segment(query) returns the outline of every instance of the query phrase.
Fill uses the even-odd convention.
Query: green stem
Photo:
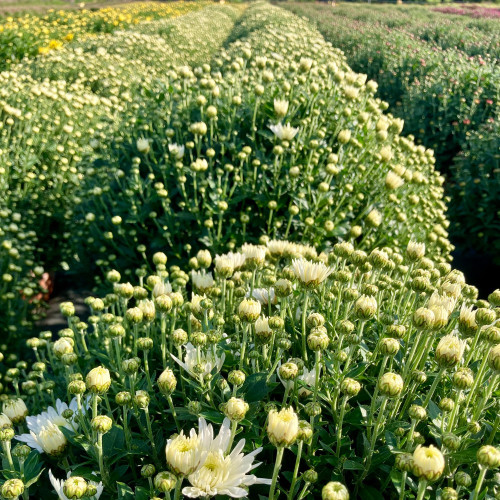
[[[294,495],[294,492],[297,480],[298,472],[299,469],[302,452],[303,446],[303,441],[301,440],[298,444],[298,448],[297,453],[294,470],[292,481],[288,496],[287,495],[287,500],[292,500]]]
[[[277,449],[277,453],[276,460],[273,472],[271,487],[270,486],[269,500],[274,500],[274,494],[276,486],[276,484],[279,472],[280,469],[284,451],[284,447],[280,447]]]
[[[419,482],[417,495],[416,500],[423,500],[423,499],[425,495],[427,485],[427,481],[422,479]]]

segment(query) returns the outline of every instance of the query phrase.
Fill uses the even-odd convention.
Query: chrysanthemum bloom
[[[428,481],[436,481],[442,474],[445,467],[445,460],[441,451],[432,445],[428,446],[430,447],[418,446],[413,454],[413,473],[420,479],[424,479]]]
[[[258,478],[249,472],[260,464],[253,464],[255,456],[263,449],[259,448],[246,455],[242,453],[246,440],[241,440],[235,447],[233,451],[226,455],[231,441],[230,420],[225,418],[218,435],[214,439],[212,426],[206,424],[205,419],[199,419],[200,438],[199,442],[200,453],[203,457],[196,471],[188,475],[188,480],[192,486],[183,488],[182,494],[190,498],[194,498],[221,495],[225,495],[235,498],[241,498],[249,496],[246,487],[256,484],[271,484],[270,479]]]
[[[67,445],[67,441],[66,438],[58,426],[49,420],[45,419],[41,419],[37,421],[36,425],[32,425],[30,429],[30,434],[24,434],[20,436],[16,436],[16,439],[25,443],[36,450],[41,453],[45,452],[50,455],[57,456],[61,455],[64,451]]]
[[[259,301],[262,305],[267,306],[271,302],[274,306],[277,302],[277,298],[275,294],[274,288],[268,288],[270,289],[262,288],[256,288],[253,290],[252,297],[253,298]],[[246,297],[250,297],[250,292],[248,292]]]
[[[141,138],[137,140],[136,144],[137,150],[141,153],[146,154],[149,152],[150,148],[149,140],[147,139]]]
[[[267,433],[270,440],[274,446],[281,447],[287,447],[293,444],[297,437],[299,429],[299,419],[293,408],[289,407],[290,408],[284,408],[280,411],[272,410],[269,412],[268,417]]]
[[[173,157],[174,159],[179,160],[183,158],[185,150],[185,146],[181,145],[177,145],[176,143],[168,144],[168,148],[170,153]]]
[[[274,99],[274,111],[277,117],[282,118],[286,115],[288,111],[289,103],[287,100]]]
[[[234,267],[233,260],[229,257],[225,255],[217,255],[215,258],[215,267],[217,274],[225,278],[231,277],[234,272]]]
[[[391,190],[394,190],[402,186],[404,183],[403,179],[393,171],[389,171],[386,176],[385,183],[386,187]]]
[[[202,442],[206,437],[206,421],[202,424],[200,419],[199,433],[194,429],[190,430],[189,436],[184,435],[183,431],[178,435],[172,439],[168,439],[165,451],[167,464],[178,475],[186,476],[196,471],[207,455],[206,447],[202,446]]]
[[[308,287],[317,287],[331,274],[333,270],[321,262],[316,263],[303,259],[294,259],[292,262],[292,267],[295,274],[302,284]]]
[[[436,360],[440,367],[447,368],[453,367],[460,362],[465,348],[465,343],[454,334],[450,334],[443,337],[439,342],[436,348],[435,355]]]
[[[274,125],[270,125],[269,127],[276,137],[281,140],[289,142],[293,140],[299,131],[299,128],[294,128],[289,124],[283,125],[281,123]]]
[[[425,243],[421,243],[413,241],[409,241],[407,247],[406,251],[408,258],[412,261],[416,261],[422,259],[425,255]]]
[[[193,377],[197,378],[201,375],[204,376],[209,374],[216,368],[219,372],[224,362],[225,356],[224,352],[220,357],[216,355],[211,351],[203,352],[200,353],[200,358],[198,359],[197,349],[192,343],[187,343],[185,346],[185,351],[184,361],[179,360],[178,358],[171,354],[172,358]]]
[[[253,269],[261,267],[264,264],[266,255],[266,248],[260,246],[249,244],[244,244],[241,249],[241,251],[245,258],[245,265],[249,268]]]
[[[53,474],[51,470],[49,470],[49,478],[52,485],[60,500],[70,500],[70,498],[76,498],[73,496],[69,498],[64,491],[64,487],[69,480],[74,479],[68,473],[68,477],[65,482],[65,480],[56,479]],[[102,482],[89,481],[86,485],[86,494],[88,498],[89,486],[96,490],[92,498],[99,499],[103,491],[103,487]],[[70,482],[66,487],[70,487],[75,489],[75,493],[79,488],[83,488],[83,484],[79,481],[75,481],[72,483]],[[70,493],[72,491],[67,491]]]
[[[208,273],[203,270],[198,272],[194,271],[191,274],[191,276],[194,287],[203,293],[213,287],[215,283],[211,272]]]
[[[12,423],[16,424],[20,423],[24,421],[28,413],[28,409],[26,405],[22,399],[18,398],[9,399],[3,402],[3,413],[10,419]]]
[[[13,427],[13,424],[11,420],[3,413],[1,413],[0,416],[0,430]]]

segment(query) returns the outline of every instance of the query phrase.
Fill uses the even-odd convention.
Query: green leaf
[[[117,485],[118,493],[118,499],[128,499],[133,500],[135,497],[133,490],[128,486],[124,483],[118,482],[115,484]]]
[[[241,389],[242,395],[245,395],[245,400],[249,403],[260,401],[264,399],[274,388],[277,384],[267,384],[266,381],[268,374],[260,372],[252,374],[247,378]]]
[[[364,466],[359,462],[357,462],[353,460],[345,460],[343,464],[343,469],[346,470],[364,470]]]

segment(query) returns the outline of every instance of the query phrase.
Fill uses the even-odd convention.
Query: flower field
[[[411,6],[390,18],[393,7],[358,8],[355,33],[329,6],[188,2],[144,2],[98,10],[70,10],[2,19],[0,23],[0,278],[0,379],[2,464],[0,490],[1,498],[179,499],[183,498],[318,499],[499,499],[500,289],[483,298],[452,263],[447,203],[469,239],[486,220],[478,210],[495,202],[495,160],[498,37],[491,20],[447,14],[434,24],[432,10]],[[43,316],[56,269],[95,287],[85,302],[89,314],[80,318],[72,302],[59,305],[66,328],[41,332],[36,323]],[[399,79],[427,43],[426,62],[434,66],[443,57],[458,83],[440,106],[432,104],[439,73],[412,66],[427,91]],[[456,158],[450,170],[456,188],[451,199],[441,167],[449,147]],[[391,33],[391,52],[400,51],[399,64],[390,67],[380,50],[384,34]],[[471,116],[471,126],[445,126],[454,117]],[[363,56],[373,67],[358,73]],[[388,97],[390,83],[400,89]]]

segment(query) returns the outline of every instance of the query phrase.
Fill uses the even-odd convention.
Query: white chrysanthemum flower
[[[445,295],[440,294],[434,291],[429,300],[427,307],[432,310],[442,308],[450,315],[454,311],[456,304],[456,298]]]
[[[49,468],[49,478],[52,485],[54,489],[60,500],[70,500],[64,493],[63,489],[65,480],[56,479]],[[103,491],[103,487],[102,482],[89,481],[89,485],[90,484],[96,487],[97,491],[95,495],[89,498],[97,500],[99,499]],[[72,476],[69,472],[66,479],[68,479]]]
[[[393,190],[397,189],[403,185],[404,181],[398,174],[393,171],[389,171],[387,174],[385,181],[385,184],[387,188]]]
[[[176,160],[179,160],[183,158],[185,150],[185,146],[176,144],[177,143],[173,143],[168,145],[169,152],[171,153]]]
[[[25,417],[29,433],[14,437],[18,440],[25,443],[32,448],[35,449],[41,453],[46,452],[50,454],[54,454],[66,445],[66,438],[58,427],[63,427],[67,429],[77,429],[76,416],[78,412],[78,406],[77,399],[73,398],[69,405],[58,399],[56,402],[56,408],[48,407],[46,411],[38,415]],[[62,416],[63,412],[69,409],[73,411],[73,415],[71,419],[67,419]]]
[[[289,124],[283,125],[281,123],[274,125],[270,125],[269,127],[276,137],[281,140],[292,141],[295,137],[299,131],[299,128],[294,128]]]
[[[167,462],[169,466],[176,474],[186,476],[196,471],[204,460],[208,452],[208,447],[207,440],[208,436],[206,423],[204,419],[200,419],[199,424],[199,433],[194,429],[190,430],[189,436],[186,436],[183,431],[178,435],[172,439],[168,439],[165,450]]]
[[[276,115],[281,118],[285,116],[286,115],[288,111],[289,103],[287,100],[274,99],[274,110]]]
[[[233,451],[226,455],[231,439],[230,420],[225,418],[219,433],[214,439],[212,425],[207,425],[204,419],[200,418],[199,423],[200,433],[202,437],[199,441],[200,449],[202,446],[205,453],[203,461],[198,469],[187,477],[192,486],[183,488],[182,494],[190,498],[194,498],[221,495],[225,495],[235,498],[248,497],[248,491],[244,488],[255,484],[262,484],[271,485],[271,480],[263,478],[257,478],[254,474],[247,474],[260,464],[253,464],[254,458],[263,448],[259,448],[246,455],[242,453],[246,440],[241,440],[235,447]]]
[[[147,154],[145,153],[149,152],[150,147],[149,140],[144,138],[139,138],[136,143],[137,150],[142,153]]]
[[[153,297],[157,298],[158,296],[171,293],[172,291],[172,287],[170,283],[168,282],[165,283],[162,282],[155,284],[153,290]]]
[[[191,276],[194,287],[203,292],[213,287],[215,283],[211,272],[207,273],[204,269],[200,271],[192,271]]]
[[[258,265],[262,265],[264,263],[266,255],[266,249],[265,247],[249,244],[245,244],[241,247],[241,251],[245,258],[245,262],[250,263],[254,263]]]
[[[233,266],[235,270],[239,269],[244,265],[246,258],[246,257],[243,253],[237,252],[230,252],[226,254],[226,257],[230,258],[232,262]]]
[[[219,357],[211,351],[204,352],[200,352],[200,357],[198,358],[197,348],[190,343],[188,343],[184,346],[185,350],[184,361],[180,360],[171,353],[171,357],[194,378],[198,378],[201,376],[205,376],[211,373],[217,367],[217,372],[221,370],[225,357],[224,353]]]
[[[292,262],[292,267],[296,276],[303,284],[307,285],[316,286],[323,282],[332,272],[333,270],[321,262],[320,263],[316,263],[303,259],[294,259]]]
[[[277,298],[275,294],[274,288],[267,289],[263,288],[255,288],[252,293],[251,298],[258,300],[261,304],[265,306],[269,304],[269,300],[274,306],[277,302]],[[250,297],[250,292],[247,292],[246,297]]]

